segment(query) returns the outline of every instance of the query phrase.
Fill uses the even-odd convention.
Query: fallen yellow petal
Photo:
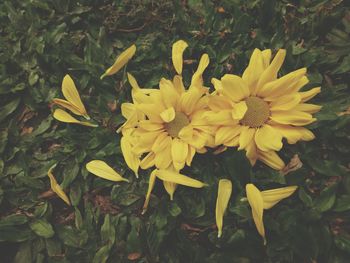
[[[162,169],[163,170],[159,170],[156,172],[156,176],[160,179],[164,181],[166,181],[182,185],[195,188],[201,188],[205,186],[206,186],[206,184],[202,182],[197,180],[173,171]]]
[[[55,168],[56,164],[50,168],[48,172],[48,176],[50,180],[50,183],[52,191],[56,193],[63,201],[69,205],[71,205],[68,197],[60,186],[57,182],[54,176],[53,175],[52,170]]]
[[[78,90],[77,90],[73,80],[68,74],[63,78],[62,85],[62,92],[67,101],[72,104],[77,111],[79,111],[80,115],[84,116],[88,121],[90,118],[87,113],[83,103],[82,103]],[[74,111],[71,112],[75,113]]]
[[[123,66],[127,64],[129,60],[133,57],[136,51],[136,47],[134,44],[128,48],[119,55],[113,65],[109,68],[106,71],[100,78],[101,79],[102,79],[106,76],[109,76],[114,74],[118,72]]]
[[[91,173],[99,177],[116,182],[123,181],[129,182],[128,180],[124,178],[105,162],[100,160],[93,160],[86,164],[86,169]]]
[[[56,98],[51,101],[55,104],[60,106],[69,110],[75,114],[80,116],[82,115],[79,109],[75,108],[77,107],[75,106],[68,101],[61,99]]]
[[[297,186],[290,186],[286,187],[269,190],[263,191],[261,193],[263,199],[264,205],[264,209],[268,209],[272,208],[272,207],[283,199],[287,198],[295,192],[297,188]]]
[[[181,40],[180,40],[176,42],[175,42],[172,47],[172,59],[174,67],[177,73],[180,75],[182,74],[183,62],[183,54],[188,45],[185,41]]]
[[[75,118],[68,113],[63,110],[59,109],[56,109],[53,114],[53,117],[58,120],[62,122],[69,123],[73,123],[82,125],[92,127],[98,127],[98,125],[83,121],[80,121]]]
[[[218,193],[216,204],[216,223],[218,230],[218,238],[221,237],[222,233],[223,223],[223,217],[228,205],[228,203],[230,199],[232,191],[232,184],[230,180],[224,179],[219,180]]]

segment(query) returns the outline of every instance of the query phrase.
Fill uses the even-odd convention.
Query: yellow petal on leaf
[[[181,40],[179,40],[173,44],[172,49],[172,61],[175,69],[178,74],[180,75],[182,74],[183,62],[183,54],[188,45],[185,41]]]
[[[156,174],[157,170],[153,170],[150,176],[149,181],[148,188],[145,200],[143,207],[142,214],[145,214],[147,210],[151,194],[154,187],[155,182],[156,178]]]
[[[203,85],[203,81],[202,76],[205,70],[209,64],[209,58],[208,54],[203,54],[201,57],[198,67],[195,73],[193,74],[191,82],[191,86],[198,87],[198,88],[202,86]]]
[[[74,83],[73,79],[67,74],[63,79],[62,84],[62,92],[64,96],[67,100],[69,102],[81,113],[79,114],[85,117],[85,118],[89,120],[90,119],[82,102],[79,94]]]
[[[219,180],[218,193],[216,204],[216,223],[218,230],[218,238],[221,237],[222,233],[223,223],[223,217],[228,205],[228,203],[230,199],[232,191],[232,184],[230,180],[224,179]]]
[[[246,186],[246,190],[247,198],[252,210],[253,219],[257,229],[259,233],[263,238],[264,240],[264,244],[266,244],[265,233],[265,231],[263,221],[263,211],[264,207],[263,200],[261,193],[253,184],[247,184]]]
[[[102,79],[106,76],[109,76],[114,74],[118,72],[123,66],[127,64],[129,60],[133,57],[136,51],[136,46],[134,45],[132,45],[120,54],[117,58],[113,65],[107,69],[103,75],[101,75],[100,79]]]
[[[77,115],[82,116],[82,114],[79,109],[68,101],[61,99],[56,98],[51,101],[55,104],[60,106],[71,111],[73,113]]]
[[[247,85],[244,80],[240,77],[232,74],[225,74],[221,79],[222,84],[223,88],[223,94],[227,96],[232,100],[235,102],[238,102],[245,98],[249,96],[250,92],[250,91]]]
[[[56,193],[66,204],[71,205],[71,204],[68,197],[60,186],[57,182],[52,172],[53,169],[55,168],[56,164],[50,168],[48,172],[48,176],[50,180],[50,183],[52,191]]]
[[[290,186],[286,187],[269,190],[263,191],[261,193],[263,200],[264,205],[264,209],[268,209],[272,208],[272,207],[283,199],[287,198],[295,192],[297,188],[297,186]]]
[[[241,101],[233,106],[232,113],[232,118],[236,120],[241,120],[244,116],[248,109],[247,105],[245,101]]]
[[[260,160],[270,167],[276,170],[281,170],[285,167],[285,163],[283,161],[277,154],[275,151],[270,151],[266,152],[262,151],[259,151],[258,154],[258,159]]]
[[[160,113],[160,116],[164,122],[168,123],[172,121],[173,119],[174,121],[175,116],[176,112],[175,114],[175,109],[172,107],[169,108]]]
[[[201,188],[207,185],[202,182],[197,180],[189,177],[185,175],[169,170],[162,169],[157,171],[156,176],[160,179],[164,181],[166,181],[182,185],[195,188]]]
[[[53,117],[58,120],[62,122],[69,123],[73,123],[82,125],[92,127],[98,127],[98,125],[83,121],[80,121],[75,118],[68,113],[63,110],[59,109],[56,109],[53,114]]]
[[[259,128],[258,128],[255,134],[255,141],[258,148],[262,151],[279,151],[282,147],[283,146],[282,141],[282,135],[279,131],[274,129],[274,128],[267,124],[266,124]]]
[[[132,150],[132,146],[129,140],[124,135],[121,139],[120,144],[124,159],[129,168],[134,171],[136,177],[138,178],[138,171],[140,163],[140,159],[138,157]]]
[[[100,160],[92,160],[86,164],[86,169],[91,173],[99,177],[112,181],[117,182],[122,181],[129,182],[128,180],[124,178],[105,162]]]

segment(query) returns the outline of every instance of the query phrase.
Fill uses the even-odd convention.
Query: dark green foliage
[[[125,0],[115,1],[84,0],[80,1],[58,0],[2,0],[0,6],[0,262],[188,262],[350,262],[350,218],[349,129],[350,11],[346,1],[337,0],[329,1],[250,1],[238,0],[208,1],[200,0],[178,1]],[[135,75],[143,88],[156,86],[161,77],[168,77],[174,74],[170,60],[172,43],[180,38],[189,42],[190,47],[184,57],[189,60],[183,73],[187,83],[196,66],[198,59],[203,52],[209,53],[211,63],[205,74],[205,83],[209,85],[211,76],[220,77],[226,72],[242,73],[254,48],[286,48],[288,53],[281,74],[306,66],[310,80],[308,87],[321,86],[323,91],[313,101],[324,106],[316,116],[320,120],[310,127],[317,137],[311,142],[286,145],[280,154],[287,163],[297,153],[304,166],[284,176],[261,164],[251,168],[243,153],[231,149],[219,155],[208,154],[196,156],[192,166],[183,172],[208,183],[209,187],[202,189],[178,188],[172,203],[161,186],[157,183],[147,214],[140,215],[147,187],[149,172],[142,172],[138,180],[127,167],[122,157],[116,128],[123,122],[119,107],[121,103],[130,100],[130,87],[125,78],[125,70],[101,81],[99,77],[121,51],[133,43],[137,45],[136,55],[126,68]],[[72,76],[93,119],[101,125],[96,129],[60,123],[51,117],[51,99],[62,96],[60,89],[62,78],[67,73]],[[268,244],[264,245],[254,226],[249,206],[245,199],[244,187],[247,182],[254,182],[261,190],[296,183],[300,190],[264,214]],[[218,181],[221,177],[231,179],[233,183],[233,195],[224,220],[224,232],[221,239],[217,239],[214,213]],[[116,184],[97,178],[87,172],[84,165],[92,159],[103,159],[132,182]],[[48,168],[57,163],[54,174],[69,196],[73,206],[69,207],[49,191]]]

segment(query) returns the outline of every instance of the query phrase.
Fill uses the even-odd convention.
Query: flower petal
[[[274,125],[273,128],[277,130],[281,133],[284,138],[286,138],[289,144],[294,144],[300,140],[307,141],[314,140],[315,136],[311,131],[305,128],[301,127],[296,127],[288,125]]]
[[[174,171],[162,169],[156,172],[156,176],[160,179],[164,181],[166,181],[182,185],[195,188],[201,188],[207,185],[202,182],[197,180],[181,174]]]
[[[219,181],[218,190],[218,194],[216,204],[216,223],[218,230],[218,238],[221,237],[222,233],[223,221],[223,217],[228,205],[228,203],[230,199],[232,191],[232,184],[230,180],[226,179],[222,179]]]
[[[255,141],[258,148],[262,151],[279,151],[282,147],[283,146],[282,141],[282,136],[279,132],[269,125],[266,124],[259,128],[258,128],[255,134]]]
[[[264,70],[264,59],[262,55],[262,52],[258,49],[254,49],[254,50],[251,56],[248,66],[243,73],[242,78],[245,82],[253,95],[256,95],[256,89],[259,78]]]
[[[134,171],[136,177],[138,178],[138,171],[140,163],[140,159],[138,157],[132,150],[132,146],[128,138],[124,136],[121,139],[120,144],[124,159],[129,168]]]
[[[177,184],[172,182],[164,181],[163,182],[164,187],[168,194],[169,194],[171,202],[173,200],[173,196],[175,191],[177,187]]]
[[[83,121],[80,121],[75,118],[68,113],[63,110],[59,109],[56,109],[53,114],[53,117],[58,120],[62,122],[69,123],[73,123],[82,125],[92,127],[97,127],[98,125]]]
[[[248,109],[247,105],[245,101],[241,101],[233,106],[232,113],[232,118],[236,120],[241,120],[244,116]]]
[[[321,92],[321,88],[320,87],[316,87],[312,89],[305,92],[301,92],[299,93],[301,97],[301,101],[304,102],[305,102],[311,99],[319,93]]]
[[[315,121],[316,119],[312,117],[312,115],[308,113],[303,112],[294,110],[290,110],[288,111],[275,111],[271,112],[271,114],[270,119],[277,123],[281,124],[299,126],[304,126],[309,124]]]
[[[241,150],[245,148],[254,138],[254,137],[256,130],[255,128],[250,128],[247,126],[243,126],[243,127],[240,134],[239,141],[239,146],[238,150]]]
[[[202,76],[205,70],[209,64],[209,58],[208,54],[203,54],[201,57],[198,67],[195,73],[193,74],[191,82],[191,86],[200,87],[203,85],[203,81]]]
[[[179,139],[175,138],[172,140],[172,144],[171,151],[174,168],[178,171],[179,171],[184,167],[188,153],[188,144]]]
[[[227,96],[235,102],[238,102],[245,98],[249,96],[250,92],[248,87],[244,80],[238,76],[231,74],[225,74],[221,79],[222,84],[223,88],[223,94]]]
[[[160,113],[160,116],[164,122],[168,123],[175,119],[175,109],[172,107],[169,108]]]
[[[322,106],[313,104],[306,103],[302,103],[298,105],[294,108],[294,110],[299,111],[305,112],[311,114],[315,113],[321,110]]]
[[[149,152],[142,160],[140,164],[140,167],[145,170],[155,165],[155,154],[153,152]]]
[[[162,96],[162,100],[166,108],[172,107],[176,108],[178,101],[180,97],[178,92],[177,91],[174,87],[173,82],[164,78],[162,78],[159,84],[161,96]]]
[[[121,181],[125,181],[128,182],[130,181],[124,178],[105,162],[100,160],[93,160],[86,164],[86,169],[91,173],[97,176],[108,180],[117,182]]]
[[[156,178],[156,174],[157,170],[153,170],[151,174],[149,179],[148,188],[145,200],[143,207],[142,214],[145,214],[147,210],[151,194],[154,187],[155,182]]]
[[[217,146],[222,144],[226,145],[225,143],[231,140],[235,137],[238,136],[243,126],[237,125],[234,126],[222,126],[218,128],[215,134],[215,145]]]
[[[285,166],[284,162],[282,160],[277,154],[275,151],[263,152],[265,151],[258,151],[258,159],[260,160],[270,167],[276,170],[282,170]]]
[[[62,92],[67,101],[74,105],[77,110],[79,110],[80,114],[89,120],[90,118],[87,114],[86,110],[82,102],[79,94],[74,83],[74,82],[71,77],[67,74],[64,78],[62,84]]]
[[[73,113],[77,115],[82,116],[82,114],[79,109],[68,101],[61,99],[56,98],[51,101],[55,104],[60,106],[71,111]]]
[[[118,72],[123,66],[127,64],[129,60],[133,57],[136,51],[136,47],[134,44],[128,48],[119,55],[112,66],[107,69],[103,75],[101,75],[100,79],[102,79],[106,76],[109,76],[114,74]]]
[[[270,104],[270,110],[272,111],[285,110],[289,110],[293,108],[299,104],[301,100],[301,98],[299,94],[297,93],[294,93],[287,95],[276,98],[276,100],[272,101]]]
[[[55,168],[56,164],[50,168],[48,172],[48,176],[50,180],[50,183],[52,191],[56,193],[66,204],[71,205],[71,204],[67,195],[66,194],[57,182],[52,172],[53,169]]]
[[[260,191],[252,184],[247,184],[246,186],[246,190],[247,198],[252,210],[253,219],[255,223],[257,229],[259,233],[264,239],[264,245],[266,242],[265,235],[265,231],[263,221],[263,199]]]
[[[180,40],[176,42],[175,42],[172,47],[172,59],[173,65],[177,73],[180,75],[182,74],[183,62],[183,54],[188,45],[185,41],[181,40]]]
[[[263,191],[261,193],[263,200],[264,205],[264,209],[268,209],[272,208],[272,207],[283,199],[287,198],[295,192],[297,188],[297,186],[290,186],[286,187],[269,190]]]

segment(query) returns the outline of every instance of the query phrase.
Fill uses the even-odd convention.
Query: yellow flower
[[[263,191],[258,190],[253,184],[246,184],[246,190],[247,198],[252,210],[253,219],[257,229],[259,233],[264,239],[264,244],[266,244],[265,231],[263,220],[263,210],[272,208],[276,204],[283,199],[287,198],[294,193],[298,186],[291,186]]]
[[[320,92],[320,87],[314,88],[308,91],[299,91],[308,81],[306,74],[306,68],[301,68],[277,79],[277,74],[285,58],[285,50],[279,50],[271,62],[271,50],[263,50],[255,49],[252,55],[248,66],[241,77],[230,74],[224,75],[221,80],[212,79],[215,90],[209,101],[211,112],[207,114],[207,118],[210,123],[218,125],[215,137],[215,145],[239,146],[238,150],[245,149],[246,155],[253,166],[258,159],[274,169],[280,170],[284,167],[284,163],[276,153],[282,148],[282,138],[286,138],[288,143],[293,144],[300,140],[308,141],[314,139],[314,133],[303,127],[317,120],[311,115],[320,110],[321,106],[304,103]]]
[[[220,238],[222,234],[223,222],[223,217],[228,205],[228,203],[230,199],[232,191],[232,184],[230,180],[226,179],[221,179],[219,182],[218,190],[218,194],[216,204],[216,223],[218,230],[218,238]]]
[[[128,180],[124,178],[105,162],[100,160],[93,160],[86,164],[86,169],[93,174],[99,177],[109,180],[117,182],[122,181],[129,182]]]
[[[85,107],[81,100],[80,96],[73,81],[71,77],[67,74],[63,79],[62,84],[62,91],[63,95],[66,99],[66,100],[55,98],[52,102],[60,106],[69,110],[75,114],[81,116],[82,116],[88,120],[90,119],[90,118],[86,111]]]
[[[48,176],[50,180],[50,183],[52,191],[56,193],[66,204],[71,205],[68,197],[60,186],[57,182],[52,172],[53,169],[55,168],[56,164],[50,168],[48,172]]]
[[[107,69],[103,75],[101,75],[100,79],[102,79],[106,76],[109,76],[114,74],[118,72],[123,66],[127,64],[129,60],[133,57],[136,51],[136,46],[134,45],[132,45],[120,54],[117,58],[113,65]]]
[[[195,179],[194,179],[170,169],[155,169],[151,174],[149,179],[149,183],[148,190],[146,196],[145,202],[143,208],[142,215],[146,212],[149,202],[151,193],[153,189],[155,182],[156,178],[157,178],[163,181],[164,185],[165,188],[170,187],[172,190],[173,186],[175,189],[177,185],[182,185],[194,188],[201,188],[208,185],[204,183]],[[170,196],[171,198],[169,199],[173,200],[173,191]]]
[[[186,164],[190,165],[196,152],[206,152],[205,145],[213,145],[214,141],[212,133],[213,129],[204,119],[204,113],[208,110],[207,105],[208,99],[206,95],[209,90],[203,86],[202,75],[209,62],[208,54],[205,54],[201,57],[197,71],[194,73],[190,87],[186,90],[184,86],[180,75],[176,75],[173,80],[169,80],[162,78],[159,84],[159,89],[141,89],[132,75],[128,74],[129,81],[133,88],[132,91],[133,103],[124,103],[122,106],[122,114],[127,120],[121,128],[123,135],[121,144],[122,151],[125,159],[130,168],[137,172],[139,165],[142,169],[146,169],[155,166],[159,169],[172,169],[179,172]],[[182,54],[187,44],[181,40],[173,45],[173,60],[174,66],[178,72],[181,72],[182,58]],[[174,191],[174,185],[166,183],[165,188],[170,191]]]

